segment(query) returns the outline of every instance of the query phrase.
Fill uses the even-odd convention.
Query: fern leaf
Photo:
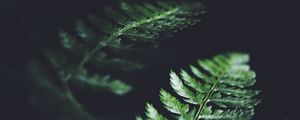
[[[146,109],[147,109],[146,115],[148,119],[149,120],[167,120],[167,118],[166,118],[160,114],[158,112],[151,104],[147,103]]]
[[[203,12],[204,8],[199,2],[182,2],[178,3],[170,2],[161,2],[153,3],[147,2],[140,4],[128,4],[125,2],[121,2],[119,6],[115,8],[109,7],[105,7],[102,13],[97,15],[89,15],[86,19],[78,20],[75,24],[75,32],[78,34],[72,34],[69,32],[61,30],[59,34],[61,38],[61,43],[64,50],[53,50],[49,56],[55,63],[60,72],[60,77],[63,81],[78,80],[76,77],[79,71],[86,68],[87,65],[91,65],[101,71],[117,71],[126,72],[143,68],[145,66],[140,62],[133,59],[129,54],[135,48],[140,45],[157,46],[158,40],[171,36],[175,32],[200,21],[198,15]],[[107,86],[116,84],[108,84],[102,85],[99,83],[110,83],[98,77],[91,78],[91,76],[104,76],[107,74],[100,74],[92,75],[88,69],[84,80],[80,80],[80,82],[86,82],[86,85],[91,85],[91,87],[99,86],[97,87],[104,87],[109,90],[109,88],[116,88]],[[123,92],[129,91],[130,86],[123,84],[119,84],[121,88],[128,88]],[[112,76],[110,81],[114,81],[116,76]],[[119,81],[111,83],[121,83]],[[90,27],[90,25],[94,25],[94,27]],[[63,63],[59,62],[63,59]],[[99,82],[96,85],[95,81]],[[67,56],[64,54],[70,54]],[[97,78],[99,80],[93,80]]]
[[[131,86],[130,86],[123,82],[119,80],[116,80],[112,79],[109,75],[103,76],[97,75],[91,75],[93,76],[85,75],[88,73],[82,74],[82,73],[77,75],[76,80],[82,83],[78,83],[88,86],[90,88],[98,90],[105,90],[110,91],[118,95],[122,95],[128,92],[132,89]]]
[[[170,74],[171,78],[170,82],[171,86],[175,91],[177,94],[185,98],[184,100],[187,102],[194,104],[198,104],[200,102],[201,98],[200,97],[202,96],[197,96],[184,85],[182,81],[177,75],[176,73],[172,72]]]
[[[170,76],[170,86],[174,89],[175,93],[183,99],[188,104],[182,103],[180,101],[177,97],[172,95],[168,92],[162,89],[160,93],[161,100],[167,110],[177,115],[177,119],[182,120],[200,120],[198,119],[213,120],[219,119],[226,120],[250,120],[254,112],[254,107],[260,103],[260,100],[253,98],[255,96],[260,92],[256,90],[248,90],[247,87],[252,86],[256,82],[255,77],[255,72],[249,69],[251,68],[247,64],[249,61],[249,55],[241,53],[229,53],[225,54],[218,55],[210,59],[199,60],[198,64],[202,69],[199,69],[194,66],[190,66],[192,72],[197,78],[194,77],[184,70],[182,69],[179,77],[175,72],[171,71]],[[198,108],[191,107],[196,104]]]
[[[189,110],[189,106],[186,104],[181,103],[177,98],[173,96],[169,93],[166,91],[162,89],[160,92],[160,96],[161,100],[164,104],[166,109],[168,109],[170,112],[178,114],[184,114],[188,112]]]
[[[254,100],[247,98],[243,98],[229,97],[225,97],[223,98],[215,99],[211,99],[212,102],[221,107],[227,108],[229,107],[240,108],[244,108],[249,109],[247,108],[252,108],[258,104],[259,102],[259,100]]]
[[[213,112],[212,111],[210,107],[209,110],[210,108],[210,112],[206,113],[203,114],[205,115],[201,115],[201,119],[202,118],[206,120],[248,120],[252,118],[250,117],[254,114],[254,110],[253,109],[245,110],[238,109],[230,110],[224,110],[226,111],[220,110],[218,109]]]
[[[204,93],[203,92],[205,91],[204,87],[201,82],[198,81],[186,72],[187,71],[181,70],[181,76],[185,83],[190,87],[194,89],[198,92]]]
[[[211,78],[206,75],[200,71],[200,70],[195,67],[191,65],[190,67],[194,75],[201,79],[203,79],[205,82],[212,83]]]
[[[59,30],[60,43],[56,44],[48,48],[43,46],[41,47],[44,51],[47,57],[47,59],[51,65],[47,66],[51,72],[49,72],[54,74],[53,79],[58,80],[57,83],[60,88],[62,94],[68,99],[74,102],[75,105],[79,104],[69,87],[69,81],[73,82],[85,87],[97,90],[104,90],[109,91],[118,95],[124,95],[132,89],[131,86],[118,79],[123,77],[119,73],[123,74],[124,73],[143,68],[144,64],[135,58],[137,50],[139,52],[146,48],[152,48],[157,46],[159,40],[171,37],[174,33],[187,27],[195,24],[200,21],[199,15],[202,14],[205,9],[203,5],[197,2],[177,2],[149,2],[138,4],[128,4],[123,2],[118,6],[114,7],[105,7],[101,13],[96,15],[90,15],[85,18],[75,21],[74,30]],[[153,107],[149,106],[150,113],[157,111]],[[165,118],[159,115],[154,114],[152,117],[157,117],[163,120]]]
[[[140,116],[136,116],[136,118],[134,119],[138,120],[142,120],[144,119]]]
[[[242,97],[249,98],[254,97],[254,96],[259,94],[260,91],[254,90],[247,90],[233,87],[229,87],[221,86],[219,87],[219,91],[223,93],[223,94],[236,96],[237,97]]]

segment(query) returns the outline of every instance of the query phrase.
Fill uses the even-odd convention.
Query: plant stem
[[[198,120],[205,106],[209,101],[209,100],[215,91],[215,90],[218,86],[220,82],[219,78],[213,85],[210,89],[208,93],[207,93],[199,107],[199,108],[196,114],[193,119],[194,120]]]
[[[198,120],[205,106],[209,101],[213,94],[214,93],[221,82],[221,79],[227,71],[227,70],[231,68],[228,68],[222,72],[217,78],[213,78],[216,80],[212,87],[210,89],[208,93],[207,93],[199,107],[199,108],[196,114],[193,119],[194,120]]]
[[[68,100],[77,108],[79,109],[83,109],[82,105],[77,101],[72,92],[67,82],[63,82],[63,92]]]

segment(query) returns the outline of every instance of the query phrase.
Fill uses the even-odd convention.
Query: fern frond
[[[255,72],[249,69],[251,68],[247,64],[249,61],[249,55],[241,53],[228,53],[226,54],[218,55],[210,59],[199,60],[198,64],[201,68],[200,70],[194,66],[190,66],[191,70],[194,75],[190,75],[187,71],[183,70],[182,69],[179,77],[175,72],[171,71],[170,76],[170,84],[173,89],[178,96],[181,96],[184,102],[189,104],[182,103],[177,97],[173,96],[165,90],[161,90],[160,95],[161,100],[165,108],[172,113],[176,114],[178,119],[183,120],[200,120],[198,119],[213,120],[219,119],[226,120],[250,120],[254,112],[254,107],[261,101],[252,97],[260,93],[256,90],[247,90],[246,88],[253,85],[256,82],[255,77]],[[199,107],[197,108],[191,107],[195,105]]]
[[[105,90],[110,91],[118,95],[122,95],[131,90],[132,88],[132,87],[126,84],[119,80],[115,80],[110,77],[109,75],[103,76],[101,76],[97,74],[90,76],[92,75],[87,75],[87,72],[85,71],[82,73],[77,75],[75,78],[76,81],[81,82],[78,84],[82,84],[87,86],[92,89],[99,90]]]
[[[164,104],[166,109],[167,109],[171,112],[177,114],[186,114],[189,110],[189,105],[181,103],[177,98],[173,96],[169,93],[166,91],[162,89],[160,92],[160,96],[161,100]]]
[[[40,48],[45,52],[46,60],[51,65],[43,65],[49,71],[42,71],[53,76],[44,76],[49,78],[49,83],[53,81],[53,86],[58,85],[54,88],[59,93],[55,93],[63,96],[65,101],[74,105],[74,109],[79,109],[84,112],[83,106],[77,101],[69,85],[71,81],[76,86],[94,89],[95,90],[102,90],[109,91],[118,95],[123,95],[132,90],[132,87],[119,79],[126,73],[143,68],[144,64],[136,58],[144,49],[156,47],[159,40],[172,36],[173,33],[195,24],[200,21],[199,14],[203,13],[204,8],[199,2],[180,2],[176,3],[174,2],[150,2],[138,4],[128,4],[123,2],[118,6],[114,7],[105,7],[101,14],[91,15],[75,22],[75,29],[70,31],[62,30],[59,31],[60,40],[58,44],[53,44],[47,45],[40,43]],[[156,110],[153,107],[149,106],[150,113]],[[166,119],[161,116],[160,119]],[[156,114],[149,114],[149,116]]]
[[[212,111],[210,106],[209,108],[208,106],[207,111],[204,112],[203,110],[203,115],[201,115],[201,118],[207,120],[248,120],[252,118],[250,117],[254,114],[254,110],[253,109],[245,110],[239,109],[229,110],[225,110],[225,111],[217,109],[218,110]]]
[[[142,120],[144,119],[140,116],[136,116],[136,118],[134,119],[138,120]]]
[[[52,51],[48,55],[52,62],[59,71],[61,80],[66,83],[71,80],[80,80],[80,82],[87,82],[84,84],[93,87],[98,86],[111,91],[115,88],[114,85],[121,85],[123,92],[116,92],[114,93],[122,94],[129,91],[130,87],[120,81],[113,81],[118,76],[111,75],[112,77],[102,79],[104,78],[99,76],[105,76],[110,73],[94,74],[86,66],[92,66],[100,71],[111,71],[126,72],[143,68],[144,66],[142,63],[134,59],[133,55],[129,55],[135,51],[142,51],[142,49],[138,49],[139,46],[157,46],[158,39],[161,39],[172,36],[173,33],[192,25],[200,21],[199,14],[203,13],[204,9],[203,5],[197,2],[160,2],[162,1],[153,3],[149,2],[138,4],[129,4],[122,1],[118,7],[105,7],[102,13],[97,15],[89,15],[86,19],[78,20],[75,24],[75,31],[77,34],[61,30],[59,33],[61,42],[62,50],[50,50],[46,52]],[[84,69],[85,73],[80,73]],[[79,79],[77,77],[78,75],[82,77]],[[94,25],[91,28],[90,25]]]
[[[166,118],[160,114],[158,112],[153,106],[154,105],[152,105],[148,103],[147,102],[146,108],[147,112],[146,113],[147,118],[148,116],[148,120],[167,120],[167,118]]]

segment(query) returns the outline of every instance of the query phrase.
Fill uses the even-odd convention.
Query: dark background
[[[234,0],[204,0],[202,1],[207,7],[207,13],[203,18],[203,22],[186,30],[177,33],[174,37],[162,42],[159,48],[148,53],[144,57],[148,60],[149,67],[137,74],[129,74],[135,78],[129,82],[135,87],[133,92],[123,97],[107,95],[98,96],[97,93],[90,92],[84,93],[74,90],[79,100],[89,108],[91,112],[99,115],[120,116],[120,119],[129,119],[138,114],[143,114],[145,101],[149,101],[157,106],[160,105],[158,98],[159,88],[168,88],[168,73],[170,69],[177,70],[195,62],[200,58],[206,58],[216,54],[231,51],[238,51],[250,53],[252,59],[251,64],[252,68],[257,72],[257,85],[254,87],[263,91],[259,97],[263,100],[261,104],[256,107],[256,113],[253,119],[262,120],[296,120],[300,118],[296,116],[299,111],[299,92],[299,74],[299,44],[297,43],[298,35],[297,19],[296,5],[287,1],[256,1]],[[75,19],[85,16],[104,6],[116,3],[116,1],[82,0],[17,0],[13,1],[9,0],[0,0],[0,32],[1,78],[1,104],[0,108],[4,110],[0,115],[0,120],[16,120],[14,119],[33,120],[38,119],[38,113],[32,109],[28,102],[28,95],[31,89],[31,83],[24,78],[25,74],[25,65],[28,59],[35,58],[41,54],[36,46],[36,42],[41,40],[46,41],[57,40],[57,30],[63,28],[72,26]]]

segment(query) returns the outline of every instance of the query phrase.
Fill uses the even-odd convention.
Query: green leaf
[[[242,97],[249,98],[254,97],[254,96],[259,94],[260,91],[254,90],[247,90],[238,88],[230,87],[220,86],[218,90],[219,91],[223,93],[223,94],[236,96],[237,97]]]
[[[59,36],[62,44],[64,48],[68,49],[72,51],[78,55],[82,55],[86,52],[84,51],[85,49],[85,48],[83,44],[74,37],[68,33],[62,30],[60,31],[59,32]]]
[[[66,69],[61,69],[61,79],[64,81],[74,80],[76,73],[87,66],[95,66],[96,72],[99,71],[127,72],[143,68],[144,64],[137,60],[131,58],[137,54],[131,54],[132,50],[136,46],[142,45],[150,48],[157,45],[159,40],[170,36],[176,31],[181,30],[185,27],[193,25],[192,23],[197,23],[199,19],[198,15],[193,14],[191,11],[204,11],[204,7],[199,2],[181,2],[186,4],[171,2],[157,2],[159,3],[148,2],[137,4],[129,4],[125,2],[121,2],[119,6],[113,7],[104,7],[102,12],[100,14],[87,16],[87,20],[83,18],[76,21],[75,26],[76,35],[66,31],[60,32],[62,46],[67,50],[68,54],[72,54],[66,58],[64,64],[59,68],[69,67]],[[104,76],[106,75],[100,72],[99,76]],[[118,84],[122,89],[124,84]],[[108,88],[114,88],[116,87],[111,87],[105,86]],[[137,51],[143,51],[141,48]],[[89,75],[84,77],[89,78]],[[109,85],[116,85],[114,84],[106,84]],[[121,50],[121,52],[115,52]],[[61,59],[57,57],[56,59]],[[66,53],[61,52],[62,54]],[[89,73],[85,75],[91,74]]]
[[[141,116],[136,116],[136,120],[143,120]]]
[[[77,20],[75,24],[76,30],[78,35],[81,39],[81,40],[87,44],[95,44],[98,39],[96,34],[92,29],[87,26],[86,26],[84,22],[80,20]]]
[[[167,118],[166,118],[160,114],[158,112],[151,104],[147,103],[146,106],[146,110],[147,110],[145,114],[146,114],[148,120],[167,120]]]
[[[197,96],[185,86],[184,85],[182,81],[177,75],[177,74],[172,71],[171,71],[170,75],[171,77],[170,82],[171,86],[177,94],[185,98],[184,99],[184,100],[189,103],[195,104],[199,104],[201,101],[202,94],[198,93],[200,94]]]
[[[190,87],[201,93],[205,92],[204,86],[199,82],[201,81],[198,81],[186,72],[187,71],[181,70],[181,76],[185,83]]]
[[[189,110],[189,106],[186,104],[181,103],[177,98],[173,96],[169,93],[162,89],[161,88],[160,94],[160,98],[164,105],[166,106],[163,106],[171,112],[177,114],[186,114]]]
[[[102,76],[95,74],[97,75],[87,75],[87,73],[86,71],[80,74],[81,73],[79,73],[76,78],[80,84],[83,84],[90,88],[97,90],[104,90],[112,92],[118,95],[123,95],[127,93],[131,90],[132,90],[132,87],[123,82],[119,80],[112,79],[111,77],[107,75],[106,76]]]
[[[229,110],[225,110],[225,111],[217,109],[213,113],[209,114],[205,114],[200,116],[200,118],[207,120],[250,120],[253,114],[254,114],[254,110],[253,109],[245,110],[239,109]]]
[[[102,90],[109,91],[118,95],[122,95],[128,92],[132,89],[130,85],[128,85],[120,80],[114,78],[123,78],[125,73],[135,70],[143,68],[144,64],[136,56],[142,53],[149,48],[157,47],[161,39],[165,39],[190,26],[194,25],[200,21],[200,13],[203,13],[205,8],[201,3],[188,1],[177,2],[162,2],[164,1],[155,2],[151,1],[137,4],[128,4],[122,1],[119,6],[109,7],[103,7],[99,14],[89,15],[85,18],[78,19],[74,24],[74,30],[63,30],[59,31],[60,45],[53,44],[49,45],[45,45],[39,48],[44,50],[49,61],[49,72],[57,82],[60,92],[70,101],[78,104],[69,87],[70,82],[76,83],[76,86],[85,87],[95,90]],[[173,110],[177,110],[181,113],[186,113],[182,118],[191,117],[192,113],[188,111],[188,105],[183,105],[179,108],[167,107]],[[195,103],[196,100],[200,100],[202,96],[198,93],[192,94],[189,91],[189,100]],[[161,115],[154,114],[155,120],[162,119],[166,119],[163,117],[158,117]],[[156,111],[152,106],[147,107],[154,112]],[[172,97],[165,94],[163,94],[164,97]],[[138,53],[133,53],[133,50],[140,52]],[[50,46],[49,48],[44,48],[44,46]],[[189,88],[182,88],[187,90]],[[182,93],[181,89],[179,92]]]
[[[170,84],[177,95],[182,97],[177,97],[164,90],[161,90],[160,95],[161,101],[167,110],[177,115],[176,119],[183,120],[197,120],[201,119],[208,120],[249,120],[255,112],[253,108],[261,102],[259,99],[255,99],[254,97],[259,94],[259,91],[253,90],[248,90],[247,87],[252,86],[255,82],[255,72],[251,70],[248,64],[249,60],[249,55],[240,53],[227,53],[218,55],[210,59],[199,60],[198,63],[201,68],[199,69],[194,66],[190,66],[191,71],[194,75],[190,75],[186,70],[182,70],[179,77],[175,72],[171,71],[170,76]],[[187,104],[180,102],[181,98]],[[163,6],[166,8],[171,6]],[[198,77],[196,79],[192,76]]]
[[[222,97],[224,98],[214,99],[210,100],[221,107],[227,108],[228,107],[241,108],[245,108],[247,109],[252,108],[257,105],[257,104],[261,102],[258,100],[246,98],[242,98],[230,97]]]
[[[195,75],[199,78],[200,78],[206,82],[209,83],[213,83],[214,82],[213,79],[208,76],[195,67],[191,65],[190,67],[192,71],[194,74]]]

